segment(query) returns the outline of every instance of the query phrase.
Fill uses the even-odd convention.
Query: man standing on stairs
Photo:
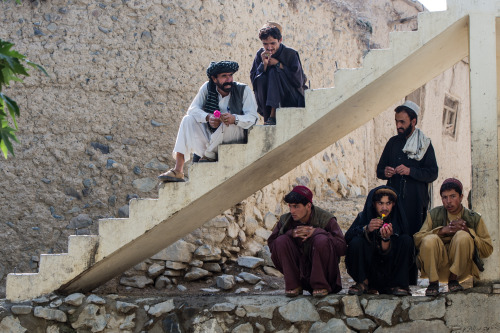
[[[412,101],[407,100],[395,109],[395,121],[398,134],[390,138],[384,149],[381,157],[377,166],[377,178],[382,179],[387,179],[387,185],[395,189],[403,207],[408,223],[409,235],[412,236],[419,231],[427,214],[430,199],[428,186],[438,177],[438,167],[433,147],[431,141],[420,129],[416,128],[420,107]],[[418,272],[415,264],[410,274],[410,284],[416,284]]]
[[[293,297],[300,295],[304,289],[312,293],[314,297],[320,297],[340,291],[342,287],[339,266],[340,257],[344,255],[346,250],[346,244],[344,237],[335,217],[330,213],[313,205],[312,200],[313,194],[306,186],[295,186],[292,191],[285,196],[284,200],[288,205],[291,212],[281,216],[271,235],[268,239],[268,243],[271,253],[271,257],[276,268],[284,274],[286,296]]]
[[[264,125],[276,125],[276,108],[281,107],[305,107],[304,90],[307,89],[306,84],[307,79],[304,74],[302,65],[297,51],[282,44],[282,27],[278,24],[274,22],[268,22],[259,30],[259,37],[263,44],[263,48],[259,49],[255,57],[250,74],[254,92],[258,103],[258,111],[264,118]]]
[[[223,143],[243,143],[246,139],[246,130],[253,126],[258,119],[257,106],[253,93],[247,85],[237,82],[233,82],[233,74],[238,71],[239,65],[232,61],[222,61],[218,62],[211,62],[206,72],[209,80],[202,85],[181,122],[172,156],[176,159],[175,167],[157,177],[161,180],[167,182],[177,182],[184,181],[183,167],[185,162],[189,160],[192,153],[199,158],[199,162],[212,162],[217,161],[218,146]]]

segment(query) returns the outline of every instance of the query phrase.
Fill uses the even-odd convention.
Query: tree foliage
[[[37,64],[31,62],[22,54],[12,49],[15,44],[0,39],[0,149],[5,159],[7,159],[9,151],[14,156],[12,141],[19,142],[15,134],[18,129],[16,118],[20,115],[19,106],[15,101],[2,92],[5,87],[9,86],[11,81],[19,82],[23,82],[22,77],[29,76],[27,71],[29,67],[25,67],[25,65],[38,69],[48,75],[44,68]],[[13,129],[9,123],[9,114],[14,127]]]

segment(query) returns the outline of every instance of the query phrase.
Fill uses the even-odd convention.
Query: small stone
[[[118,209],[118,217],[121,218],[128,218],[129,216],[129,205],[124,205]]]
[[[182,270],[187,268],[188,267],[186,264],[179,262],[167,260],[165,263],[165,267],[171,269],[178,270]]]
[[[237,326],[230,332],[235,333],[253,333],[254,331],[252,325],[249,323],[245,323]]]
[[[166,286],[171,284],[171,282],[169,278],[163,275],[158,277],[155,282],[155,288],[158,289],[162,289],[166,287]]]
[[[137,305],[130,303],[119,301],[116,302],[116,307],[118,311],[125,314],[134,309],[137,309],[138,307]]]
[[[179,291],[183,292],[187,290],[187,289],[186,287],[182,285],[178,285],[177,288]]]
[[[143,287],[144,289],[146,285],[153,284],[154,282],[153,280],[144,276],[135,276],[133,277],[122,277],[120,280],[120,284],[128,286],[142,289]]]
[[[40,30],[41,29],[34,28],[33,27],[34,33],[34,35],[37,36],[44,36],[47,35]]]
[[[151,278],[155,278],[160,275],[165,271],[165,267],[162,265],[155,263],[148,267],[148,274]]]
[[[46,184],[50,184],[51,182],[51,180],[47,178],[43,178],[40,180]]]
[[[110,151],[109,146],[109,145],[102,144],[98,142],[91,142],[91,146],[96,150],[98,150],[103,154],[109,154]],[[114,162],[114,161],[110,159],[110,160]],[[109,164],[109,159],[108,162]]]
[[[344,314],[349,317],[354,317],[363,316],[363,311],[360,304],[359,299],[357,296],[344,296],[343,298],[342,296],[342,301],[344,310]]]
[[[239,307],[235,310],[235,314],[239,317],[244,317],[246,314],[246,310],[244,308],[240,307]]]
[[[220,289],[228,290],[233,288],[236,282],[235,283],[234,277],[233,275],[229,275],[223,274],[225,275],[218,276],[216,279],[216,283],[217,287],[222,288]]]
[[[169,169],[169,166],[166,164],[161,162],[156,159],[153,159],[144,165],[145,168],[160,171],[165,171]]]
[[[136,194],[127,194],[126,199],[127,203],[128,202],[133,199],[137,199],[140,197]]]
[[[134,180],[132,184],[136,189],[142,192],[148,192],[152,190],[157,187],[158,181],[159,180],[148,177]]]
[[[61,304],[62,306],[63,301],[61,299],[57,299],[53,301],[48,305],[52,308],[56,308],[60,306]]]
[[[225,303],[220,303],[213,305],[210,309],[210,311],[217,312],[229,312],[235,309],[236,307],[236,305],[232,303],[227,302]]]
[[[306,298],[302,298],[297,300],[289,302],[289,303],[283,306],[279,307],[279,312],[284,319],[293,323],[298,322],[307,321],[311,322],[319,321],[320,317],[314,306]]]
[[[109,195],[108,202],[109,206],[114,207],[116,204],[117,199],[116,195],[111,195],[110,197]]]
[[[55,320],[61,322],[65,322],[67,321],[67,317],[65,313],[63,311],[55,309],[45,308],[40,306],[36,306],[34,310],[34,316],[40,318],[42,318],[48,320]]]
[[[154,317],[158,317],[173,310],[175,308],[173,300],[172,299],[161,303],[159,303],[153,306],[148,310],[148,314],[154,316]]]
[[[151,120],[151,124],[154,128],[155,127],[165,126],[166,124],[160,122],[154,121],[156,120]]]
[[[11,316],[5,316],[0,322],[0,331],[2,332],[17,333],[23,333],[27,332],[27,329],[22,326],[18,318]]]
[[[218,273],[222,271],[222,270],[219,264],[217,263],[208,262],[203,264],[202,268],[207,270],[211,272]]]
[[[87,297],[87,303],[95,304],[99,305],[103,305],[106,304],[106,301],[102,298],[96,295],[92,294]]]
[[[200,279],[207,276],[210,276],[211,274],[210,272],[201,268],[199,268],[193,267],[189,272],[185,274],[184,278],[188,281],[192,281]]]
[[[243,256],[238,258],[238,265],[244,267],[250,268],[253,269],[263,265],[264,261],[263,259],[255,257],[249,256]]]
[[[278,270],[272,267],[266,266],[264,266],[263,269],[266,274],[272,276],[279,277],[279,278],[283,277],[283,274]]]
[[[142,172],[141,168],[137,166],[136,165],[133,169],[133,173],[137,175],[140,175]]]
[[[48,30],[52,32],[55,32],[57,29],[57,25],[54,23],[50,23],[47,27]]]
[[[237,294],[242,294],[247,293],[251,290],[250,289],[243,287],[236,289],[234,293]]]
[[[111,135],[107,135],[105,136],[104,136],[107,141],[112,141],[113,140],[113,136]]]
[[[347,318],[346,320],[348,326],[358,331],[370,331],[375,328],[377,324],[371,320],[367,318],[360,319],[358,318]]]
[[[332,306],[323,306],[318,309],[319,312],[323,312],[327,313],[331,315],[335,315],[336,311],[334,307]]]
[[[98,26],[98,29],[102,32],[107,34],[108,33],[112,31],[112,29],[105,28],[100,26]]]
[[[11,308],[11,312],[16,315],[21,315],[30,314],[32,310],[32,306],[26,305],[13,305]]]
[[[204,244],[196,249],[194,253],[195,257],[198,259],[205,261],[213,261],[220,260],[221,258],[221,249],[217,247],[212,247],[212,246],[208,244]]]
[[[245,280],[247,283],[254,284],[259,283],[257,282],[261,281],[261,278],[253,274],[246,272],[242,272],[237,276]]]
[[[85,228],[93,224],[92,220],[88,214],[79,214],[79,215],[71,219],[70,222],[67,227],[69,229],[80,229]]]

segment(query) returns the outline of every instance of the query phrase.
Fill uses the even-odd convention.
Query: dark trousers
[[[268,68],[267,72],[255,80],[253,87],[258,107],[258,111],[264,118],[264,122],[268,119],[272,108],[285,107],[304,107],[305,105],[304,96],[290,83],[283,70],[279,70],[274,67]]]
[[[300,287],[306,290],[326,289],[330,292],[338,292],[341,288],[341,284],[339,268],[339,258],[336,253],[333,244],[333,240],[323,234],[314,235],[307,241],[311,243],[309,255],[305,254],[302,246],[297,245],[299,241],[283,233],[275,240],[271,249],[273,262],[278,270],[284,274],[285,284],[285,290],[291,290]]]
[[[385,293],[394,287],[399,287],[407,289],[409,286],[409,275],[410,269],[413,263],[414,253],[414,246],[412,237],[408,235],[401,235],[398,237],[392,237],[390,247],[387,253],[383,254],[362,235],[352,239],[347,248],[346,263],[348,274],[357,282],[362,282],[368,278],[369,288],[378,290],[381,293]]]

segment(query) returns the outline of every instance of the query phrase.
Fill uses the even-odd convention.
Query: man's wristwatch
[[[382,238],[382,241],[384,242],[388,242],[392,239],[388,238]]]
[[[280,68],[280,63],[279,60],[275,66],[277,67],[275,68]]]
[[[237,125],[238,125],[239,121],[238,117],[239,116],[235,115],[235,119],[234,124]]]

